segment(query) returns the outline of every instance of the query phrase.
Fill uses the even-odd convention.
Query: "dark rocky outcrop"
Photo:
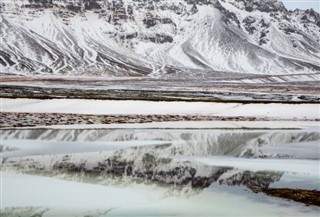
[[[159,44],[167,43],[171,43],[173,42],[173,38],[171,36],[163,34],[156,34],[152,36],[145,37],[145,39],[155,43],[161,43]]]
[[[235,0],[234,3],[234,5],[238,6],[243,5],[245,10],[251,12],[255,10],[258,10],[264,12],[286,12],[287,10],[281,1],[275,0]]]
[[[243,21],[246,31],[250,33],[248,34],[252,34],[256,31],[256,27],[251,24],[253,24],[257,21],[256,20],[254,17],[250,16],[249,16],[247,17],[243,20]]]

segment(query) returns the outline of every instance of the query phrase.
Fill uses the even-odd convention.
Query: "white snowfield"
[[[315,119],[320,118],[320,104],[251,104],[229,103],[218,103],[196,102],[162,102],[140,101],[130,101],[94,100],[70,99],[38,100],[39,99],[1,99],[1,112],[17,112],[40,113],[61,113],[84,114],[119,115],[129,115],[133,114],[142,115],[151,115],[155,114],[162,115],[170,114],[189,115],[207,115],[231,117],[239,116],[248,117],[261,117],[277,119]]]

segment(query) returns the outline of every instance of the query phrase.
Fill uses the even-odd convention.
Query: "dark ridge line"
[[[135,101],[139,100],[146,101],[163,101],[170,102],[174,101],[189,102],[205,102],[228,103],[255,104],[320,104],[320,98],[313,99],[309,99],[303,93],[297,96],[302,100],[274,99],[257,99],[260,95],[255,93],[233,92],[221,92],[199,91],[191,91],[147,90],[141,90],[109,89],[107,90],[91,89],[61,88],[51,88],[28,86],[11,86],[1,85],[0,98],[8,98],[15,99],[19,98],[42,99],[79,99],[102,100],[131,100]],[[241,97],[242,96],[251,98],[253,99],[223,99],[226,97],[236,98],[237,96]],[[286,97],[286,96],[278,93],[274,93],[275,97]],[[263,93],[262,97],[266,97],[270,94],[272,98],[272,93]],[[194,94],[203,94],[198,96]],[[235,97],[231,95],[235,93]],[[293,97],[289,95],[288,97]]]

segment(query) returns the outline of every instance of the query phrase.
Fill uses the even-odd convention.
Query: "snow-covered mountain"
[[[279,0],[106,0],[102,1],[92,0],[1,0],[0,31],[1,35],[0,48],[0,73],[45,74],[96,75],[129,76],[159,76],[170,75],[191,76],[198,73],[212,74],[216,72],[266,74],[290,74],[320,72],[320,15],[312,9],[288,11]]]

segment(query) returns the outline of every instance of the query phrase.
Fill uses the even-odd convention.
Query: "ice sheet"
[[[232,194],[216,189],[208,189],[198,194],[187,197],[183,196],[182,197],[170,196],[166,190],[153,185],[132,185],[124,187],[107,186],[103,186],[60,180],[52,178],[17,174],[6,172],[2,172],[2,207],[49,207],[49,211],[42,216],[44,217],[49,216],[58,209],[69,209],[69,217],[74,215],[70,214],[70,209],[74,209],[77,212],[84,209],[96,209],[109,210],[108,216],[184,216],[268,216],[268,217],[285,215],[290,216],[317,216],[319,211],[318,207],[309,207],[291,202],[274,198],[268,198],[264,195],[251,193],[238,189],[239,194]],[[61,216],[67,213],[60,213]]]

